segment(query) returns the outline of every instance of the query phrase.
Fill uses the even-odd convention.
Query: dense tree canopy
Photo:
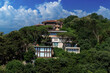
[[[35,49],[31,47],[35,44],[41,44],[41,42],[44,38],[41,36],[45,34],[46,35],[48,35],[48,30],[52,28],[49,26],[42,26],[38,27],[34,26],[29,26],[31,27],[26,27],[22,28],[18,31],[13,31],[8,34],[6,34],[2,36],[0,36],[0,64],[5,64],[9,61],[14,60],[12,59],[22,60],[31,61],[29,60],[33,59],[34,55],[33,57],[35,51],[32,50]]]
[[[69,32],[76,33],[74,34],[78,36],[77,37],[76,42],[77,40],[82,49],[87,49],[87,48],[89,49],[88,45],[89,47],[90,45],[90,49],[92,46],[92,48],[96,46],[98,44],[100,44],[106,40],[104,39],[107,39],[110,35],[109,33],[110,29],[110,20],[107,20],[109,19],[102,17],[104,16],[98,15],[95,13],[92,14],[85,17],[79,18],[75,16],[70,16],[63,20],[64,24],[62,30],[67,30]],[[87,46],[84,46],[85,45]]]

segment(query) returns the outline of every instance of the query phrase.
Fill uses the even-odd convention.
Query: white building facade
[[[57,36],[58,33],[66,32],[68,31],[47,31],[50,33],[49,37],[51,38],[52,46],[54,47],[63,48],[63,41],[65,40],[61,40],[63,39]]]
[[[52,46],[52,47],[56,47],[61,48],[70,53],[76,53],[76,54],[80,53],[80,47],[74,46],[73,48],[70,44],[66,44],[65,48],[64,46],[64,42],[67,41],[72,42],[69,40],[62,39],[62,38],[57,36],[58,33],[68,32],[66,31],[47,31],[50,33],[49,37],[51,38]]]

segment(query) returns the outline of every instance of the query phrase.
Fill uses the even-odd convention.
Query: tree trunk
[[[93,29],[93,34],[94,34],[97,40],[97,43],[101,42],[100,41],[99,35],[97,34],[96,33]]]
[[[100,43],[100,39],[98,34],[97,39],[97,43]]]

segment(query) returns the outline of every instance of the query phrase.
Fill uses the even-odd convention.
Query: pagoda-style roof
[[[45,20],[47,21],[43,21],[42,23],[53,22],[59,22],[56,20]]]
[[[53,31],[47,31],[50,32],[61,32],[59,33],[64,32],[68,32],[66,31],[57,31],[51,30]]]
[[[49,47],[54,48],[51,46],[34,46],[35,48],[38,47],[47,47],[48,48]]]

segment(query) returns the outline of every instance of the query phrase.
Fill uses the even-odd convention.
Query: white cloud
[[[110,9],[106,8],[102,6],[101,5],[99,9],[96,13],[104,16],[105,17],[110,19]]]
[[[89,14],[91,14],[86,12],[87,11],[79,10],[74,10],[75,14],[76,15],[80,17],[87,16]]]
[[[24,26],[27,26],[36,24],[44,20],[57,19],[66,17],[72,14],[75,14],[64,9],[63,8],[61,4],[60,5],[61,0],[57,0],[59,1],[50,2],[38,5],[39,6],[35,8],[37,9],[32,10],[31,8],[27,9],[24,8],[26,7],[20,6],[19,9],[15,9],[12,5],[10,5],[8,1],[5,1],[4,5],[0,8],[0,27],[11,28],[20,28]]]
[[[60,1],[62,0],[58,0],[58,3],[62,2]]]
[[[26,7],[20,6],[19,9],[15,9],[12,5],[11,6],[7,0],[6,0],[4,4],[0,9],[0,32],[2,27],[2,29],[4,28],[5,30],[5,27],[8,31],[8,27],[10,30],[10,28],[14,29],[18,29],[24,26],[27,26],[36,24],[45,20],[51,20],[55,19],[64,18],[70,15],[76,15],[80,17],[87,16],[85,15],[91,14],[86,12],[87,11],[79,10],[75,10],[72,12],[64,9],[62,5],[61,4],[61,0],[56,1],[52,2],[47,2],[43,4],[37,5],[36,9],[34,9],[34,10],[30,8],[28,9],[24,8]],[[102,6],[101,5],[98,11],[96,11],[96,13],[101,14],[106,17],[109,18],[110,18],[110,10]]]
[[[41,15],[43,19],[55,19],[67,17],[68,15],[75,14],[64,9],[63,8],[61,4],[60,5],[61,0],[58,0],[58,2],[55,1],[53,2],[44,3],[44,4],[38,6],[37,9],[39,10],[40,14]]]

